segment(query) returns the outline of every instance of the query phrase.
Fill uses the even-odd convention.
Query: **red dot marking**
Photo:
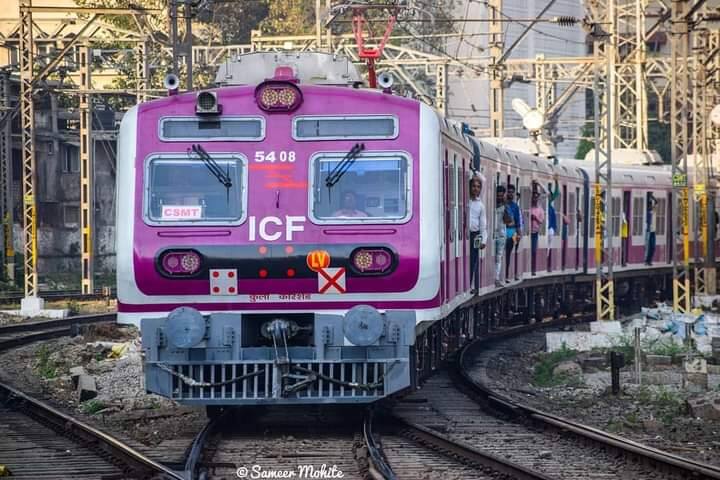
[[[213,291],[214,293],[218,293],[220,291],[219,287],[215,286],[217,287],[213,287]]]
[[[289,245],[285,247],[285,250],[286,254],[292,254],[294,251],[294,247]]]
[[[259,275],[262,279],[263,278],[267,277],[268,273],[266,269],[262,269],[259,271]]]
[[[219,272],[215,271],[212,274],[214,278],[218,278],[219,276]]]
[[[287,271],[287,276],[290,277],[294,277],[296,272],[295,273],[295,269],[291,268],[290,267]]]
[[[235,287],[229,287],[228,289],[229,293],[235,293]]]
[[[233,278],[235,276],[235,272],[231,271],[227,273],[227,274],[229,278]]]
[[[258,250],[260,254],[266,254],[268,250],[266,246],[260,246]]]

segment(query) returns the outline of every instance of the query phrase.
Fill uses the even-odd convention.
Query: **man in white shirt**
[[[479,271],[479,251],[485,248],[487,237],[488,237],[486,211],[485,206],[480,197],[482,188],[482,183],[480,177],[474,175],[470,181],[469,227],[470,233],[470,247],[471,251],[470,260],[470,283],[474,286],[472,290],[472,294],[477,294],[479,287],[480,272]]]

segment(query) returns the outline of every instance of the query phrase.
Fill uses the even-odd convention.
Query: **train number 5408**
[[[270,162],[272,163],[277,161],[282,162],[295,162],[296,158],[296,154],[295,151],[278,151],[280,152],[272,151],[256,151],[254,158],[255,162]]]

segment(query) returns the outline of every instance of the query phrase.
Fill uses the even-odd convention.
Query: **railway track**
[[[0,326],[0,352],[9,349],[14,348],[34,342],[45,340],[76,334],[84,326],[95,324],[106,323],[115,321],[116,317],[115,313],[98,314],[77,316],[54,320],[26,322],[17,323]]]
[[[527,421],[547,431],[561,432],[589,445],[595,445],[623,456],[629,460],[651,466],[657,470],[684,477],[716,479],[720,479],[720,467],[687,458],[633,441],[535,408],[495,391],[485,383],[483,372],[472,368],[470,359],[481,348],[490,346],[494,341],[481,339],[462,351],[455,366],[455,372],[470,396],[480,403],[514,418]]]
[[[422,390],[400,399],[393,407],[389,417],[382,429],[380,457],[386,460],[386,469],[393,471],[382,478],[415,479],[426,478],[429,471],[445,478],[497,478],[497,471],[505,478],[539,479],[543,478],[584,480],[701,478],[720,479],[720,468],[680,457],[537,410],[500,395],[474,379],[468,369],[469,357],[494,339],[484,339],[462,350],[455,365],[439,371],[426,382]],[[507,337],[506,332],[495,337]]]
[[[109,298],[115,298],[117,289],[105,287],[106,288],[95,288],[93,293],[89,294],[82,293],[82,290],[60,290],[40,291],[38,296],[48,301],[56,301],[71,300],[82,301],[101,300]],[[24,291],[8,291],[0,293],[0,305],[15,304],[19,303],[25,296]]]
[[[10,470],[12,478],[43,479],[91,478],[116,479],[142,479],[146,478],[184,480],[184,476],[142,454],[128,445],[103,432],[56,409],[48,404],[26,394],[9,385],[0,382],[0,427],[4,433],[0,437],[0,462]],[[20,323],[0,327],[0,351],[14,348],[34,342],[69,335],[83,325],[112,322],[116,317],[113,313],[74,317],[58,320]]]

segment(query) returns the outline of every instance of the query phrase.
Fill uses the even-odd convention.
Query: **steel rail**
[[[120,461],[134,472],[139,472],[144,479],[154,475],[160,475],[154,478],[177,480],[185,480],[184,476],[156,462],[115,438],[54,408],[47,404],[20,391],[4,383],[0,383],[0,402],[25,413],[62,434],[75,436],[79,438],[90,447],[99,449]]]
[[[55,320],[17,323],[0,327],[0,351],[6,350],[38,341],[47,340],[64,336],[72,335],[77,328],[81,325],[104,323],[113,322],[116,318],[116,312],[69,317]],[[26,332],[35,332],[24,335],[22,334]]]
[[[511,335],[503,335],[493,337],[481,338],[467,345],[459,352],[454,367],[454,374],[461,379],[462,385],[472,393],[475,400],[488,405],[510,415],[523,417],[534,421],[542,426],[550,427],[563,432],[570,432],[582,438],[606,447],[611,447],[624,453],[633,455],[655,464],[660,464],[664,466],[698,478],[720,479],[720,467],[700,462],[654,448],[601,430],[590,426],[536,409],[496,392],[472,377],[466,368],[466,356],[469,352],[501,337],[506,337]],[[548,324],[534,324],[538,326],[545,326]],[[516,333],[522,333],[519,329]]]
[[[487,452],[475,448],[460,441],[452,439],[428,428],[405,420],[394,415],[389,418],[399,430],[400,435],[416,440],[422,444],[431,446],[450,458],[455,458],[475,466],[481,466],[488,467],[499,473],[507,475],[516,480],[553,480],[553,478]]]

